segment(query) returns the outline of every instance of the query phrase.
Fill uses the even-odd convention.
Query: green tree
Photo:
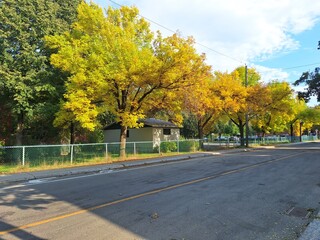
[[[55,107],[55,102],[59,102],[63,88],[63,83],[65,75],[53,68],[49,62],[49,57],[52,52],[45,48],[44,40],[44,36],[63,32],[69,29],[71,22],[75,20],[76,8],[80,0],[0,0],[0,95],[5,101],[1,102],[6,109],[10,109],[10,114],[14,118],[16,139],[16,144],[22,145],[22,135],[26,126],[30,123],[35,121],[39,118],[34,118],[36,112],[42,119],[44,115],[48,117],[53,114]],[[47,120],[39,122],[45,122],[49,124]],[[51,111],[47,111],[50,107]]]
[[[229,118],[224,115],[217,119],[213,127],[213,132],[218,134],[219,138],[220,137],[223,135],[232,136],[239,135],[239,129]]]
[[[298,94],[299,98],[303,98],[307,103],[313,95],[317,97],[317,101],[320,102],[320,68],[318,67],[316,67],[314,72],[304,72],[299,79],[294,82],[294,86],[298,86],[298,85],[302,84],[306,85],[305,91],[302,91],[298,92]]]
[[[94,3],[87,4],[83,2],[78,9],[78,20],[73,26],[72,30],[62,35],[47,38],[47,44],[52,48],[58,50],[57,54],[53,54],[51,58],[52,64],[72,74],[66,85],[67,91],[65,95],[66,100],[55,122],[58,125],[64,124],[68,119],[73,118],[85,128],[92,130],[97,126],[96,120],[99,113],[108,111],[115,115],[117,121],[121,123],[120,146],[120,156],[125,158],[126,133],[128,128],[140,127],[136,120],[145,116],[156,107],[167,107],[176,113],[180,106],[167,100],[173,99],[181,88],[191,87],[194,81],[204,71],[208,71],[208,67],[204,63],[204,56],[198,55],[193,45],[195,41],[191,38],[184,39],[175,34],[164,39],[159,33],[155,39],[149,28],[149,24],[139,16],[138,9],[134,7],[122,7],[118,9],[108,8],[106,14]]]
[[[249,85],[247,86],[252,86],[258,84],[261,78],[260,74],[257,72],[255,68],[247,68],[247,84],[246,81],[246,70],[245,66],[241,66],[237,68],[232,72],[237,72],[241,81],[242,85],[244,86]]]
[[[199,136],[197,122],[197,120],[195,116],[187,112],[183,114],[183,126],[181,130],[181,134],[184,138],[188,139],[195,138]]]

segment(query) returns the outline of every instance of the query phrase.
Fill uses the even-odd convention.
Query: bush
[[[165,153],[169,152],[173,152],[177,151],[177,143],[175,142],[161,142],[160,147],[161,152]]]
[[[199,141],[180,141],[179,144],[179,151],[184,152],[193,152],[199,150],[200,146]]]

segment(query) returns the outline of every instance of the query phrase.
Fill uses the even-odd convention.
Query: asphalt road
[[[299,148],[290,147],[279,149],[258,150],[218,156],[207,157],[99,174],[65,178],[57,178],[9,186],[0,189],[0,239],[149,239],[179,240],[196,239],[247,239],[297,239],[319,210],[320,204],[320,143],[311,143]]]

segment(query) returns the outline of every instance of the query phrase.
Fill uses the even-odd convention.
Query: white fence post
[[[106,161],[108,158],[108,144],[106,142],[105,146],[106,146],[105,151],[106,157]]]
[[[22,165],[25,166],[25,146],[23,146],[22,149]]]
[[[72,165],[73,161],[73,145],[71,145],[70,152],[71,150],[70,154],[71,152],[70,157],[70,161]]]

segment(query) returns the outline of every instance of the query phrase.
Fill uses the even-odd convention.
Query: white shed
[[[153,118],[149,118],[147,119],[139,120],[139,123],[143,123],[145,125],[140,128],[129,128],[127,132],[127,142],[133,142],[152,141],[154,146],[159,146],[160,141],[179,140],[180,134],[180,130],[178,126],[170,122],[157,119]],[[104,128],[104,139],[106,143],[112,143],[120,141],[120,131],[121,125],[118,123],[114,123],[109,125]]]

